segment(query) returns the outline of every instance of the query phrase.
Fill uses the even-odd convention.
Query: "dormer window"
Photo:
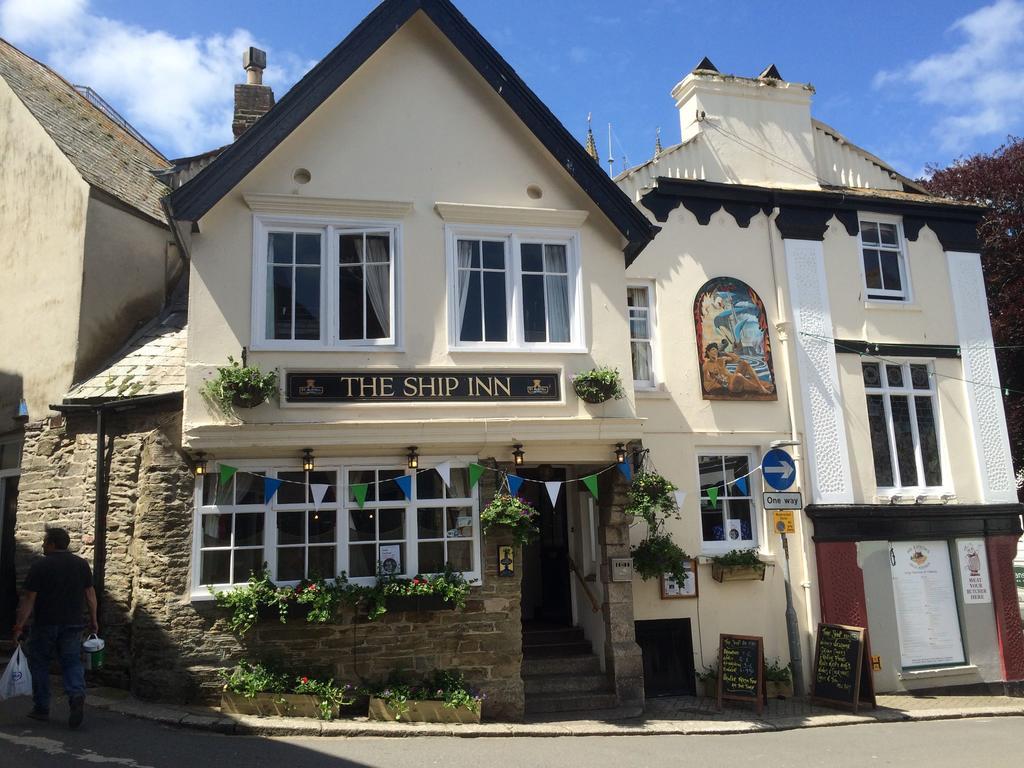
[[[867,300],[898,301],[907,301],[910,297],[902,225],[896,220],[862,220],[860,224],[860,236],[866,295]]]

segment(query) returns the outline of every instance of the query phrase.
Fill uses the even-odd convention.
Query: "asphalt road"
[[[873,766],[944,766],[997,768],[1024,765],[1024,717],[1010,717],[833,727],[745,735],[522,738],[268,738],[229,736],[178,729],[87,708],[85,724],[77,732],[66,729],[66,708],[55,704],[54,721],[44,725],[24,718],[28,699],[0,702],[0,765],[4,768],[69,768],[78,764],[132,768],[232,768],[236,766],[282,768],[370,766],[386,768],[401,766],[475,766],[491,764],[496,768],[593,767],[741,766],[745,765],[843,768]]]

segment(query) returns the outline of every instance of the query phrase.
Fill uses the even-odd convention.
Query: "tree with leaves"
[[[979,224],[979,236],[982,246],[982,258],[992,329],[1004,398],[1014,464],[1018,480],[1018,494],[1024,501],[1024,489],[1020,486],[1024,475],[1024,210],[1024,139],[1010,136],[1006,143],[991,153],[960,158],[947,168],[928,166],[929,179],[921,183],[934,194],[984,205],[989,209]]]

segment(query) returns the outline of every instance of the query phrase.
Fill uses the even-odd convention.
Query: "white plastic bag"
[[[0,700],[10,699],[19,696],[32,696],[32,682],[27,659],[19,643],[0,680]]]

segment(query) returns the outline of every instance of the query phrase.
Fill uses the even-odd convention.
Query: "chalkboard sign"
[[[717,703],[720,710],[723,700],[748,701],[756,703],[758,714],[763,712],[766,695],[764,675],[763,637],[745,636],[721,634],[719,647]]]
[[[867,630],[860,627],[821,623],[818,627],[816,639],[814,663],[812,671],[812,700],[818,703],[849,708],[857,712],[860,704],[866,702],[875,707],[875,698],[870,663],[870,652]]]

